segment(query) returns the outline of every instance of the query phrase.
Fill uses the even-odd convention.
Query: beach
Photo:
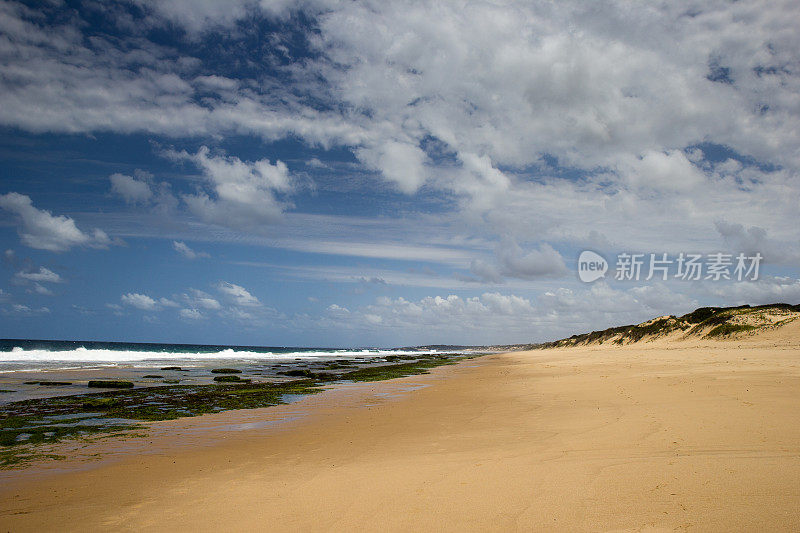
[[[331,390],[289,405],[162,422],[183,437],[153,439],[153,453],[131,453],[75,470],[53,468],[34,476],[5,477],[0,492],[0,526],[9,531],[73,530],[201,531],[212,530],[484,530],[643,531],[677,530],[718,531],[788,531],[800,528],[800,422],[800,346],[797,322],[778,329],[731,340],[665,340],[621,346],[598,345],[497,354],[431,370],[431,374]],[[304,414],[277,426],[208,437],[185,430],[217,418],[230,422],[264,413],[280,418],[282,410]]]

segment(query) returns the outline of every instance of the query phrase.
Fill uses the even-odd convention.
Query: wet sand
[[[0,529],[14,531],[70,530],[202,531],[211,530],[448,530],[646,531],[673,530],[722,531],[792,531],[800,528],[800,329],[792,323],[779,330],[741,340],[643,343],[623,347],[599,346],[508,353],[436,369],[428,376],[416,376],[308,397],[290,406],[159,423],[152,439],[138,441],[144,454],[125,453],[81,471],[47,471],[34,476],[4,476],[0,496]],[[284,423],[241,431],[191,432],[191,426],[259,420],[259,413],[279,414],[281,409],[303,414]]]

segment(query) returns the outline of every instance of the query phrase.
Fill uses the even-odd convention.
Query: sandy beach
[[[320,394],[292,405],[260,410],[232,412],[158,424],[185,433],[182,446],[154,442],[157,453],[123,455],[92,468],[4,480],[0,495],[0,523],[3,531],[88,530],[184,531],[231,530],[408,530],[717,531],[788,531],[800,529],[800,324],[792,323],[779,329],[731,340],[659,340],[623,346],[592,346],[505,353],[434,369],[432,373]],[[185,428],[219,419],[234,421],[300,409],[305,415],[267,430],[240,431],[193,447]]]

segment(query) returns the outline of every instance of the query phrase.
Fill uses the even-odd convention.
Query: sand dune
[[[10,531],[73,530],[203,531],[208,530],[416,530],[477,531],[481,530],[606,531],[797,531],[800,521],[800,320],[781,327],[722,339],[661,339],[622,346],[607,344],[506,353],[435,370],[431,375],[360,386],[303,400],[309,416],[269,431],[242,432],[211,444],[160,449],[158,454],[124,458],[97,468],[17,481],[0,489],[0,526]],[[426,384],[423,388],[386,397],[404,384]],[[259,411],[211,415],[252,418]],[[176,431],[200,420],[169,422]]]

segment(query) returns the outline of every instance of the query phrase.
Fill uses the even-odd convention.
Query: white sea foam
[[[116,363],[158,361],[175,361],[179,360],[194,361],[219,360],[218,359],[264,361],[325,358],[343,358],[356,357],[375,358],[393,355],[418,355],[439,353],[435,351],[416,351],[368,349],[356,350],[303,351],[279,353],[267,352],[258,352],[229,349],[209,353],[163,352],[124,350],[88,349],[80,347],[73,350],[55,351],[35,349],[27,350],[15,346],[11,351],[0,352],[0,362],[5,363],[59,362],[88,363]]]

